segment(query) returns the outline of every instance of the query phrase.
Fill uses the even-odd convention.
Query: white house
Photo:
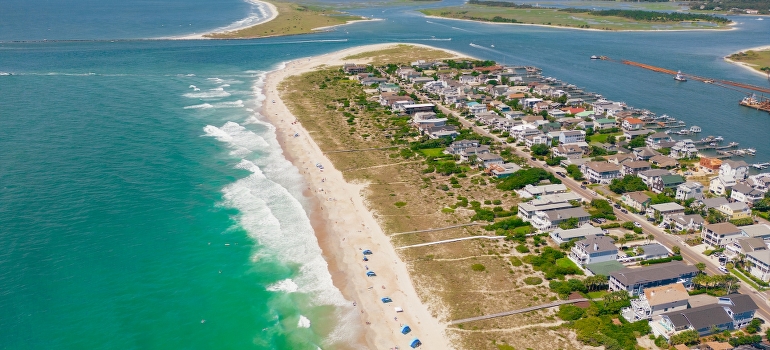
[[[700,183],[696,182],[686,182],[677,186],[675,199],[680,200],[685,200],[693,198],[698,199],[702,199],[704,186]]]
[[[589,162],[584,164],[581,170],[588,180],[590,182],[595,183],[608,184],[613,179],[621,177],[621,166],[615,164],[604,162]]]
[[[582,266],[589,264],[617,260],[618,248],[616,247],[612,238],[605,236],[589,236],[584,239],[577,242],[575,244],[571,249],[569,256],[572,260]]]

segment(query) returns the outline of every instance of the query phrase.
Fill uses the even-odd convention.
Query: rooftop
[[[591,235],[582,240],[576,242],[576,246],[581,246],[586,252],[591,253],[613,251],[617,251],[618,249],[615,245],[613,239],[607,236],[601,236]]]
[[[674,325],[677,328],[690,325],[695,329],[709,328],[714,325],[732,323],[733,320],[721,306],[716,304],[706,305],[688,309],[666,313],[663,314],[664,317],[668,317]]]
[[[699,271],[695,266],[686,264],[679,261],[673,261],[671,262],[646,266],[638,268],[629,268],[611,273],[611,276],[615,278],[622,283],[627,286],[650,281],[656,281],[677,278],[683,275],[688,274],[695,273]]]
[[[684,210],[685,208],[677,203],[673,202],[668,202],[670,203],[664,203],[652,205],[650,207],[657,211],[664,212],[675,211]]]
[[[645,192],[641,191],[638,191],[634,192],[630,192],[625,194],[625,196],[636,202],[641,203],[651,200],[651,199]]]
[[[770,237],[770,226],[766,224],[756,224],[754,225],[743,226],[739,228],[743,233],[745,235],[749,237]]]
[[[719,235],[740,233],[740,229],[734,224],[727,222],[722,223],[712,224],[706,224],[705,228]]]
[[[572,207],[568,208],[564,208],[545,212],[545,213],[551,221],[568,219],[571,218],[575,218],[588,217],[591,215],[585,211],[582,207]]]
[[[651,243],[640,246],[643,250],[645,255],[652,256],[668,255],[669,253],[668,249],[667,249],[662,245],[658,243]]]
[[[620,170],[619,166],[615,164],[604,162],[590,162],[585,164],[585,166],[599,173],[618,171]]]
[[[650,306],[659,305],[688,299],[689,295],[683,284],[679,283],[671,284],[657,287],[647,288],[644,291],[645,296]]]

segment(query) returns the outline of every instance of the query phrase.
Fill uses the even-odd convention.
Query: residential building
[[[504,162],[503,158],[499,155],[494,153],[486,153],[477,155],[477,163],[480,165],[478,166],[485,169],[494,164],[498,165],[502,165]]]
[[[618,248],[616,247],[612,238],[605,236],[598,236],[592,235],[575,243],[570,252],[569,257],[579,265],[584,266],[588,264],[617,260]]]
[[[723,197],[716,197],[712,198],[704,198],[700,201],[704,206],[706,210],[719,208],[721,205],[729,203],[727,199]]]
[[[594,120],[595,130],[611,129],[617,127],[617,122],[615,119],[603,118],[602,118]]]
[[[716,209],[718,210],[728,217],[729,220],[734,220],[738,219],[747,218],[751,216],[751,211],[749,207],[745,203],[739,202],[734,202],[730,203],[724,204]]]
[[[621,167],[615,164],[603,162],[590,162],[585,164],[584,164],[581,170],[589,182],[594,183],[608,184],[613,179],[621,177]]]
[[[541,133],[539,134],[532,135],[524,137],[525,145],[530,148],[534,145],[539,144],[546,144],[546,145],[550,143],[550,140],[547,135]]]
[[[462,153],[465,150],[469,148],[474,148],[479,146],[480,144],[478,140],[461,140],[452,142],[449,146],[444,152],[448,154],[454,154],[453,155]]]
[[[479,155],[486,154],[490,153],[490,147],[485,145],[481,145],[477,147],[467,148],[459,153],[460,157],[460,161],[465,162],[471,161],[472,156],[478,158]]]
[[[757,250],[752,252],[746,253],[746,260],[749,264],[749,273],[765,282],[770,282],[770,250],[765,249],[763,250]]]
[[[661,155],[655,155],[650,157],[648,161],[654,165],[660,168],[664,168],[668,169],[673,168],[679,166],[679,162],[675,159],[667,156]]]
[[[742,226],[738,228],[741,230],[743,236],[748,237],[755,238],[759,238],[765,240],[770,240],[770,226],[766,224],[756,224],[752,225]]]
[[[741,237],[727,244],[725,247],[726,248],[725,253],[732,257],[748,254],[754,252],[768,249],[766,242],[760,238]]]
[[[405,105],[403,106],[404,110],[405,113],[410,115],[414,114],[418,112],[432,112],[434,109],[435,105],[433,104],[428,103],[425,103],[421,104],[415,104]]]
[[[559,143],[563,145],[564,144],[572,144],[580,142],[585,142],[585,131],[581,130],[573,130],[571,131],[563,131],[559,136]]]
[[[710,224],[706,224],[701,234],[704,243],[708,244],[714,247],[725,247],[728,243],[742,236],[742,231],[732,223],[726,222],[724,223]]]
[[[614,154],[616,155],[612,155],[605,157],[609,163],[618,164],[618,165],[622,164],[626,162],[633,161],[635,160],[635,157],[631,155],[627,154]]]
[[[725,195],[727,190],[730,189],[740,181],[745,180],[748,176],[748,166],[746,162],[742,161],[734,161],[729,159],[723,161],[719,169],[719,175],[711,180],[709,189],[713,193],[720,195]]]
[[[651,199],[645,192],[641,191],[634,192],[628,192],[623,194],[621,198],[622,202],[626,205],[634,209],[638,212],[646,211],[647,207],[651,204]]]
[[[635,148],[633,151],[634,156],[639,160],[649,160],[653,157],[660,155],[662,154],[650,147],[641,147],[639,148]]]
[[[684,214],[685,208],[677,203],[673,202],[668,203],[664,203],[652,205],[647,209],[646,213],[648,217],[654,218],[662,220],[667,219],[673,215]]]
[[[582,158],[585,153],[583,148],[575,144],[563,144],[552,148],[552,150],[554,157],[562,157],[570,159]]]
[[[669,228],[674,232],[689,231],[700,231],[702,228],[705,221],[701,215],[695,214],[689,215],[674,215],[670,216],[666,222],[669,224]]]
[[[667,285],[656,287],[647,288],[640,294],[638,299],[631,300],[631,306],[621,310],[621,314],[628,322],[635,322],[641,320],[650,319],[654,316],[667,312],[679,311],[687,309],[688,305],[689,294],[683,284],[679,283],[675,283]]]
[[[662,335],[667,339],[678,333],[689,330],[696,330],[701,337],[712,333],[743,328],[751,322],[758,307],[748,294],[731,294],[723,297],[719,297],[717,303],[665,313],[654,319],[650,323],[654,334]]]
[[[634,138],[635,137],[642,136],[646,137],[646,135],[651,134],[656,132],[654,130],[641,128],[642,129],[632,130],[624,130],[623,132],[623,136],[626,137],[626,140],[630,140]]]
[[[685,139],[676,142],[673,147],[670,148],[671,152],[670,157],[677,159],[689,159],[694,157],[698,155],[698,150],[694,143],[691,139]]]
[[[643,252],[641,256],[646,260],[659,259],[668,257],[671,253],[666,247],[658,243],[649,243],[643,245],[639,247]]]
[[[646,145],[654,149],[658,148],[656,146],[663,142],[672,142],[673,140],[669,135],[663,132],[655,132],[657,133],[650,134],[646,139]]]
[[[630,117],[623,120],[622,124],[621,124],[624,129],[627,130],[640,130],[644,125],[644,121],[641,120],[637,118]]]
[[[764,193],[751,187],[745,182],[740,182],[733,186],[730,198],[735,200],[746,204],[753,205],[764,197]]]
[[[566,185],[562,184],[554,184],[534,186],[528,183],[523,189],[516,191],[520,197],[525,198],[539,197],[545,195],[555,194],[562,193],[566,193],[567,189]]]
[[[534,199],[527,202],[518,203],[518,216],[523,220],[528,222],[532,220],[536,212],[562,209],[567,208],[571,208],[574,206],[569,202],[576,201],[581,201],[581,197],[573,192],[569,192],[565,193],[555,194],[541,196],[540,198]]]
[[[704,187],[701,183],[688,181],[677,186],[675,198],[678,200],[687,200],[692,198],[699,199],[703,199],[703,191]]]
[[[365,73],[367,70],[367,65],[349,64],[344,64],[343,67],[343,71],[348,74],[352,74]]]
[[[680,261],[673,261],[671,262],[644,266],[637,268],[627,268],[617,271],[611,273],[609,277],[609,287],[610,291],[614,291],[623,290],[628,292],[632,297],[644,292],[645,288],[655,287],[665,285],[676,283],[681,283],[688,289],[692,284],[692,278],[700,272],[695,266],[686,264]]]
[[[554,241],[555,243],[560,244],[568,242],[572,240],[580,240],[584,239],[589,236],[600,236],[604,235],[604,230],[598,227],[596,227],[588,223],[586,223],[579,227],[574,229],[564,229],[558,228],[551,232],[550,236]]]
[[[650,187],[651,191],[658,193],[662,193],[666,189],[672,189],[676,190],[679,185],[685,183],[685,180],[682,176],[673,174],[666,174],[654,178]]]
[[[650,170],[651,166],[649,162],[640,160],[638,161],[629,161],[622,163],[622,172],[621,170],[623,176],[628,175],[635,175],[640,172]]]
[[[548,232],[558,228],[558,225],[563,222],[573,218],[577,219],[577,225],[580,226],[586,223],[590,220],[590,214],[585,211],[582,207],[570,207],[572,208],[567,208],[545,211],[537,211],[531,221],[533,227],[542,232]]]
[[[699,161],[699,165],[703,168],[708,169],[714,171],[716,171],[721,167],[722,161],[721,159],[715,158],[701,157]]]
[[[498,178],[504,178],[509,176],[513,174],[522,168],[520,166],[514,163],[504,163],[502,164],[493,164],[487,168],[488,173]]]
[[[637,173],[637,176],[642,179],[647,186],[651,188],[654,182],[659,178],[664,175],[668,175],[671,173],[667,170],[663,169],[649,169],[651,170],[644,171]]]

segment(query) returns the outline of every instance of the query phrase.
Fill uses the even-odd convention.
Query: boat
[[[677,132],[676,133],[676,134],[681,135],[689,135],[690,133],[690,131],[686,129],[683,129]]]
[[[599,56],[593,55],[589,58],[593,60],[598,60],[599,58]]]
[[[720,142],[725,140],[724,139],[722,136],[718,136],[714,138],[714,141]]]
[[[8,72],[0,72],[0,76],[9,76],[13,75],[12,73]]]
[[[740,105],[752,108],[759,110],[770,112],[770,99],[762,97],[761,99],[756,96],[756,94],[752,94],[742,99],[739,103]]]
[[[703,81],[705,82],[703,83],[712,84],[714,83],[714,80],[708,79]]]
[[[692,126],[689,131],[692,133],[698,133],[702,132],[702,129],[698,126]]]
[[[679,70],[674,78],[674,80],[681,81],[681,82],[685,82],[688,80],[681,74],[681,70],[680,72]]]
[[[756,149],[752,148],[749,148],[745,149],[746,153],[752,155],[752,156],[756,154]]]
[[[492,45],[489,46],[493,48],[496,46],[492,44]]]

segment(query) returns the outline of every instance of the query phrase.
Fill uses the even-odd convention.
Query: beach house
[[[609,291],[616,291],[622,290],[628,292],[632,297],[643,293],[646,288],[661,286],[676,283],[680,283],[687,288],[691,288],[693,278],[700,272],[695,266],[679,261],[671,261],[673,262],[649,265],[637,268],[626,268],[610,273],[609,278]]]
[[[574,229],[564,229],[558,228],[554,230],[549,234],[555,243],[560,244],[568,242],[572,240],[580,240],[584,239],[589,236],[599,236],[604,235],[604,230],[598,227],[596,227],[588,223],[586,223],[579,227]]]
[[[589,182],[594,183],[606,184],[610,183],[612,179],[619,178],[621,175],[621,166],[615,164],[604,162],[600,162],[589,162],[584,164],[581,170]]]
[[[726,223],[708,224],[705,225],[701,234],[704,243],[718,248],[723,247],[734,240],[742,236],[742,232],[738,227],[731,223],[725,222]]]
[[[699,199],[703,199],[703,191],[704,187],[701,183],[697,182],[686,182],[677,186],[676,191],[675,199],[680,200],[687,200],[692,198]]]
[[[591,235],[584,238],[584,239],[577,241],[570,251],[569,258],[576,262],[580,266],[584,266],[588,264],[617,260],[618,250],[614,243],[613,239],[607,236],[600,235],[602,236]]]
[[[651,203],[651,199],[645,192],[641,191],[637,191],[635,192],[628,192],[623,194],[621,198],[622,202],[626,205],[634,209],[638,212],[644,212]]]

